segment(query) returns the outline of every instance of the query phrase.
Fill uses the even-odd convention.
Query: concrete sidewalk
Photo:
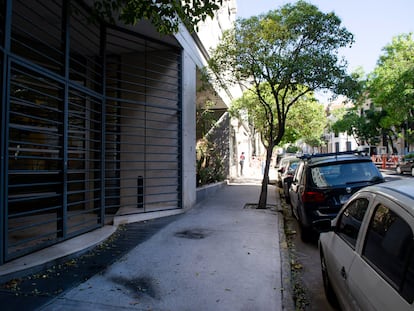
[[[269,186],[268,205],[276,207],[272,209],[258,210],[248,205],[258,202],[260,185],[238,183],[223,186],[213,195],[154,234],[151,238],[140,244],[101,273],[61,295],[43,306],[41,310],[169,310],[173,311],[196,310],[273,310],[291,310],[292,306],[291,296],[284,283],[283,272],[284,248],[280,246],[280,237],[284,237],[280,223],[282,216],[276,209],[278,200],[274,186]]]

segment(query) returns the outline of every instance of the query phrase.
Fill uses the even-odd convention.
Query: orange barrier
[[[382,154],[384,155],[372,155],[371,158],[374,163],[379,167],[382,169],[388,169],[386,168],[393,169],[394,169],[401,160],[401,156],[397,155],[392,155],[390,156],[386,154]]]

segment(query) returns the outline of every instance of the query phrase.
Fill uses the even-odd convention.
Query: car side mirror
[[[317,220],[312,223],[313,228],[320,233],[324,232],[328,232],[333,231],[334,227],[333,227],[330,219],[319,219],[321,220]]]

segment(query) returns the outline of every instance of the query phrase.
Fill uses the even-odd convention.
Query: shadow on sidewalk
[[[111,237],[101,244],[81,255],[77,254],[73,254],[70,259],[66,258],[49,264],[50,266],[42,270],[20,278],[10,280],[0,285],[0,300],[3,306],[7,306],[7,310],[33,310],[43,305],[49,301],[57,297],[64,292],[82,283],[96,274],[105,270],[106,268],[139,244],[144,242],[160,230],[170,223],[177,219],[182,215],[176,215],[167,217],[127,224],[119,227],[118,229]]]

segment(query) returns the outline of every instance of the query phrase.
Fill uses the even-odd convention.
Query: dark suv
[[[382,182],[384,181],[383,176],[373,162],[370,157],[356,152],[341,152],[337,153],[306,155],[302,156],[293,178],[292,184],[289,190],[290,203],[292,208],[292,212],[297,219],[301,230],[301,237],[303,241],[308,241],[315,235],[312,226],[314,221],[326,218],[332,219],[336,216],[342,206],[350,197],[354,193],[358,190],[366,186]]]

